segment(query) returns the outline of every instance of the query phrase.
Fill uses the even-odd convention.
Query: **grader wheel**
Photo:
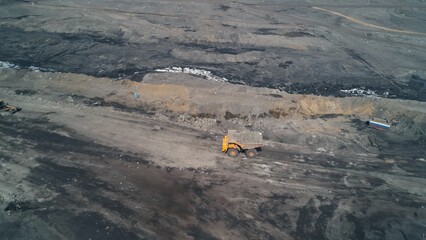
[[[229,157],[237,157],[239,153],[239,151],[237,149],[233,148],[229,149],[228,149],[227,153]]]

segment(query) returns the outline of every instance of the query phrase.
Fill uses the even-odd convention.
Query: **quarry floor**
[[[76,74],[44,73],[24,70],[2,69],[0,73],[0,93],[10,104],[18,104],[23,110],[13,115],[5,114],[0,117],[2,138],[0,151],[1,167],[1,232],[9,239],[115,239],[119,238],[134,239],[402,239],[404,235],[409,239],[423,239],[425,231],[425,136],[423,130],[426,123],[425,103],[421,102],[364,97],[340,98],[287,94],[274,90],[208,81],[188,74],[159,73],[148,75],[141,83],[92,77]],[[258,130],[264,134],[265,148],[256,158],[248,159],[243,155],[233,159],[221,153],[221,138],[227,129]],[[383,131],[367,127],[365,123],[372,115],[394,120],[391,130]]]
[[[426,33],[425,4],[420,1],[358,1],[352,4],[342,0],[300,1],[166,1],[27,1],[0,0],[0,98],[23,109],[16,114],[0,113],[0,239],[337,239],[426,239],[426,70]],[[228,129],[262,132],[266,144],[256,158],[230,158],[221,152],[221,139]],[[387,119],[393,125],[387,131],[370,128],[364,123],[373,118]]]

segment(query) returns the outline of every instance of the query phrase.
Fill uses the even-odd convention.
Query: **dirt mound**
[[[356,97],[340,98],[289,94],[272,89],[262,88],[252,88],[248,86],[210,81],[203,78],[182,73],[158,73],[146,75],[142,82],[127,80],[113,80],[105,78],[97,78],[79,74],[69,74],[34,72],[24,70],[2,69],[0,80],[3,87],[11,87],[12,85],[20,91],[35,91],[30,97],[35,98],[41,94],[54,94],[65,91],[73,93],[68,96],[60,96],[71,101],[77,101],[85,98],[102,100],[108,105],[112,106],[116,104],[137,109],[153,109],[169,116],[177,116],[183,114],[201,118],[213,118],[219,120],[238,120],[249,124],[267,118],[283,120],[324,117],[346,116],[366,120],[372,117],[378,117],[397,121],[402,118],[410,119],[413,124],[423,124],[425,120],[425,104],[421,102],[369,97]]]
[[[184,86],[167,84],[151,84],[136,82],[129,80],[122,80],[121,83],[128,91],[123,91],[120,95],[116,95],[110,100],[118,101],[124,104],[133,103],[132,105],[135,105],[135,103],[152,105],[153,107],[163,109],[164,111],[168,111],[180,113],[187,112],[189,111],[190,98],[190,94],[189,89]],[[125,96],[120,96],[123,92]]]
[[[327,115],[331,114],[342,115],[361,115],[363,116],[372,114],[374,110],[374,106],[371,102],[353,98],[351,99],[322,98],[317,97],[303,97],[298,101],[298,105],[300,108],[300,112],[309,115]]]

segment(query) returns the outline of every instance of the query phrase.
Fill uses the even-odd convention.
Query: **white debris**
[[[0,61],[0,69],[22,69],[22,67],[18,65],[8,62],[6,62]],[[26,69],[36,72],[56,72],[52,69],[48,68],[43,68],[34,66],[30,66]]]
[[[31,66],[27,69],[34,71],[35,72],[41,72],[41,68],[33,66]]]
[[[191,68],[183,67],[185,68],[179,67],[169,67],[171,68],[157,69],[154,71],[158,72],[177,73],[185,73],[203,77],[209,80],[211,80],[219,82],[228,82],[229,80],[227,78],[221,77],[214,75],[211,71],[199,69]]]
[[[9,68],[19,69],[19,66],[16,65],[11,63],[7,62],[0,61],[0,69]]]
[[[344,93],[352,94],[356,95],[373,96],[377,96],[376,92],[372,90],[367,89],[367,90],[355,88],[351,89],[343,90],[339,90]]]
[[[323,148],[317,148],[317,152],[327,152],[327,150]]]

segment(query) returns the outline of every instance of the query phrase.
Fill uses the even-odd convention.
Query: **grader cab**
[[[240,153],[244,153],[248,158],[252,158],[256,156],[260,152],[263,145],[263,138],[261,132],[240,132],[236,130],[228,130],[228,134],[223,137],[222,148],[222,152],[227,154],[228,156],[233,157],[237,157]]]

